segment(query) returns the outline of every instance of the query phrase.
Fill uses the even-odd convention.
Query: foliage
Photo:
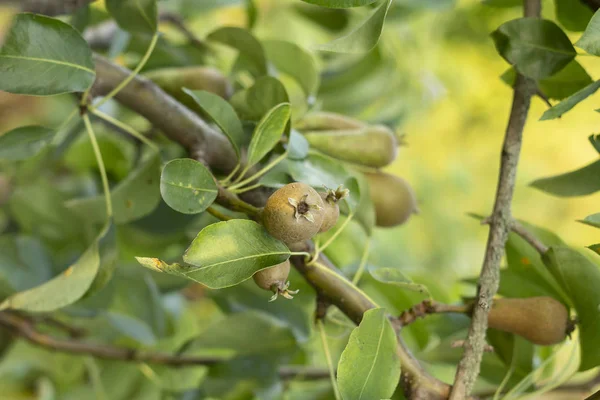
[[[400,132],[408,114],[424,112],[406,99],[423,98],[417,75],[401,62],[410,47],[398,51],[398,36],[411,29],[406,21],[414,16],[441,13],[454,6],[453,1],[375,0],[203,1],[103,1],[57,17],[25,12],[13,14],[0,51],[0,90],[13,94],[47,97],[46,107],[59,110],[52,124],[31,124],[23,111],[23,124],[0,135],[0,389],[17,399],[34,390],[39,398],[176,399],[402,399],[421,383],[449,381],[462,352],[450,343],[465,337],[470,313],[474,279],[459,289],[432,274],[404,269],[401,243],[382,256],[381,204],[397,208],[392,186],[372,191],[366,176],[393,162],[404,142]],[[570,341],[552,347],[536,346],[517,336],[490,330],[486,337],[495,352],[485,355],[475,391],[506,391],[511,399],[548,391],[577,374],[600,366],[599,272],[598,244],[585,249],[570,246],[555,234],[524,222],[525,232],[512,232],[505,247],[499,294],[510,298],[548,296],[561,301],[579,321]],[[599,89],[575,47],[597,57],[600,16],[581,5],[575,8],[556,0],[553,18],[505,18],[507,10],[523,2],[490,0],[473,8],[500,16],[488,42],[511,67],[500,78],[510,86],[518,85],[519,75],[530,78],[537,95],[551,102],[540,120],[560,118]],[[303,182],[319,191],[323,201],[341,215],[336,225],[305,243],[285,243],[273,237],[261,223],[262,208],[272,191],[293,182]],[[556,197],[587,196],[600,190],[598,161],[590,159],[586,166],[570,172],[536,179],[530,186]],[[270,295],[253,285],[252,275],[289,260],[297,267],[288,276],[298,296],[269,302]],[[198,64],[221,72],[171,87],[166,77]],[[324,208],[304,203],[302,195],[278,206],[300,219]],[[228,13],[243,10],[246,27],[216,22],[215,13]],[[460,300],[462,304],[449,313],[414,322],[446,301]],[[307,34],[294,40],[276,24],[284,23]],[[581,223],[600,228],[599,214],[579,217]],[[112,27],[109,40],[95,37],[99,24]],[[272,22],[280,35],[264,34]],[[583,32],[577,41],[565,30]],[[597,136],[589,141],[599,151]]]

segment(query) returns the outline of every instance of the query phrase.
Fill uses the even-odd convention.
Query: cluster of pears
[[[411,215],[418,212],[415,193],[407,181],[399,177],[384,172],[379,169],[386,166],[395,160],[397,156],[398,141],[392,131],[386,125],[373,125],[335,113],[327,112],[314,112],[306,115],[295,124],[294,128],[303,134],[312,148],[328,156],[344,162],[348,165],[363,173],[366,179],[376,215],[376,225],[380,227],[393,227],[405,223]]]
[[[338,202],[348,195],[348,190],[340,187],[334,190],[328,189],[323,192],[318,192],[309,185],[299,182],[295,182],[286,185],[274,192],[267,201],[262,213],[262,222],[268,232],[274,237],[285,243],[290,247],[310,239],[318,233],[325,232],[335,226],[340,214]],[[253,278],[257,285],[263,289],[273,291],[274,295],[270,300],[275,300],[279,294],[290,299],[295,292],[289,290],[289,283],[287,279],[290,269],[290,264],[287,260],[282,263],[266,269],[261,270],[254,274]]]
[[[552,345],[562,342],[573,329],[567,308],[560,302],[552,297],[544,296],[526,298],[505,298],[495,299],[488,316],[488,327],[518,335],[537,345]]]

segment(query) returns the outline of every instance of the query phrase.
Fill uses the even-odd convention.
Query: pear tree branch
[[[499,271],[500,263],[512,221],[511,212],[511,205],[515,184],[516,175],[522,140],[522,135],[529,109],[531,97],[535,94],[535,83],[518,73],[514,88],[513,101],[502,150],[499,176],[493,211],[489,223],[490,227],[486,250],[479,280],[476,304],[473,310],[471,323],[464,348],[464,352],[457,369],[452,390],[450,396],[450,400],[462,400],[470,393],[479,374],[481,361],[485,343],[485,334],[487,329],[488,315],[494,297],[498,289],[499,283]],[[524,0],[524,16],[529,17],[540,17],[541,9],[541,0]]]

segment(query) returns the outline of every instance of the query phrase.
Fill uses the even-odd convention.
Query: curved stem
[[[274,160],[266,166],[256,173],[248,178],[228,188],[231,190],[234,190],[240,188],[249,183],[257,179],[269,171],[277,165],[284,159],[287,157],[287,151],[279,156]]]
[[[342,224],[338,229],[323,245],[319,246],[315,249],[315,253],[313,257],[313,260],[308,264],[310,265],[317,260],[318,260],[320,253],[324,251],[339,235],[348,224],[350,222],[354,215],[354,213],[350,213],[343,223]]]
[[[227,185],[239,170],[241,168],[241,164],[238,163],[228,176],[219,182],[222,185]]]
[[[94,132],[88,114],[83,114],[83,120],[92,145],[96,160],[100,171],[104,194],[106,203],[106,208],[107,216],[110,220],[113,214],[112,203],[106,170],[105,167],[100,149]]]
[[[216,218],[222,221],[227,221],[233,219],[233,218],[226,215],[220,211],[215,208],[211,206],[209,206],[206,210],[207,212]]]
[[[128,133],[148,146],[154,150],[158,152],[159,150],[158,146],[143,135],[130,126],[111,116],[101,111],[94,107],[90,107],[90,112],[96,116],[116,126],[124,131]]]
[[[367,238],[359,266],[357,271],[354,277],[353,278],[352,283],[356,285],[360,280],[363,274],[366,267],[367,262],[370,251],[371,237]]]
[[[241,194],[258,188],[264,185],[258,183],[257,184],[245,187],[245,188],[234,190],[231,191],[236,194]]]
[[[328,367],[332,386],[334,391],[335,399],[338,400],[342,400],[336,380],[335,376],[335,372],[326,336],[324,326],[322,320],[317,320],[316,324],[318,326],[323,347]]]
[[[99,101],[94,107],[99,108],[109,100],[115,96],[133,80],[145,65],[150,57],[155,47],[159,37],[159,33],[157,30],[154,34],[147,50],[137,67],[133,70],[131,74],[117,86]]]

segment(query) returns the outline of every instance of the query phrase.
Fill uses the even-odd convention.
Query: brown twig
[[[445,313],[453,313],[470,314],[472,310],[472,306],[468,305],[451,305],[435,302],[431,300],[424,300],[424,301],[403,312],[397,318],[399,322],[403,326],[409,325],[418,319],[430,314]]]
[[[487,246],[478,286],[477,300],[472,315],[472,319],[464,349],[464,353],[458,366],[449,400],[462,400],[470,393],[479,373],[484,346],[488,315],[494,296],[498,290],[499,282],[499,269],[501,260],[511,224],[511,204],[514,190],[517,167],[522,141],[522,135],[529,109],[531,97],[535,92],[535,83],[518,73],[514,88],[513,102],[502,150],[500,170],[494,207],[491,219]],[[524,16],[529,17],[539,17],[541,12],[541,0],[524,0]]]
[[[161,12],[159,15],[159,20],[170,23],[182,33],[186,38],[190,44],[198,48],[203,49],[207,49],[207,45],[194,34],[185,24],[183,20],[179,15],[169,12]]]
[[[544,245],[534,234],[526,229],[522,224],[515,220],[513,220],[511,224],[511,230],[522,238],[534,248],[537,250],[540,255],[544,255],[548,250],[548,246]]]
[[[102,359],[132,362],[168,365],[174,367],[205,365],[209,366],[223,362],[228,359],[204,356],[189,356],[165,353],[142,351],[126,347],[105,345],[71,340],[63,340],[41,333],[36,329],[34,320],[39,318],[31,318],[12,312],[2,311],[0,315],[0,327],[7,329],[15,335],[33,344],[47,349],[66,353],[90,355]],[[280,368],[279,374],[282,379],[325,379],[329,377],[329,373],[327,369],[308,367],[285,366]],[[68,326],[58,321],[43,317],[40,322],[54,324],[58,322],[62,329]]]

